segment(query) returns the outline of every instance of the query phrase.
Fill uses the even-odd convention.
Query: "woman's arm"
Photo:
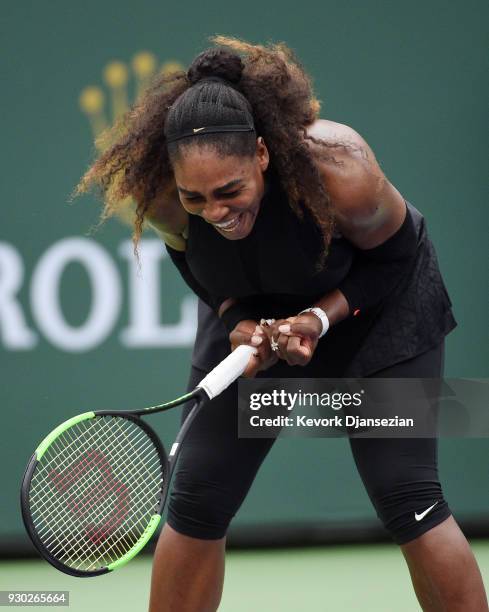
[[[245,320],[251,320],[255,321],[259,320],[258,313],[253,310],[249,307],[241,303],[235,298],[231,297],[211,295],[195,278],[186,260],[186,256],[184,251],[178,251],[165,243],[167,252],[183,278],[191,290],[214,311],[221,320],[229,333],[231,333],[239,322]]]
[[[325,296],[315,304],[325,310],[332,325],[352,314],[358,314],[364,309],[375,305],[388,296],[411,268],[417,245],[417,237],[413,221],[403,197],[384,175],[370,147],[359,134],[347,126],[330,122],[316,122],[309,132],[317,138],[336,139],[349,142],[353,148],[343,147],[332,150],[339,164],[317,161],[333,205],[337,229],[355,246],[355,257],[349,273],[336,290]]]
[[[213,310],[218,314],[220,308],[227,300],[227,298],[223,296],[212,296],[195,278],[190,269],[186,260],[186,256],[185,251],[175,249],[165,242],[166,249],[172,261],[179,271],[182,277],[191,290]]]
[[[377,304],[389,295],[411,268],[417,246],[417,239],[414,224],[405,202],[401,195],[383,174],[368,144],[353,130],[347,126],[327,121],[318,121],[308,130],[314,137],[324,139],[330,142],[346,141],[354,147],[336,147],[332,150],[337,163],[317,161],[326,189],[331,197],[337,229],[355,246],[355,257],[348,274],[338,287],[311,305],[321,308],[326,314],[331,326],[351,315],[360,314],[362,310]],[[323,329],[323,323],[315,313],[308,312],[276,322],[266,331],[270,339],[275,338],[278,355],[290,365],[306,365],[312,357]]]

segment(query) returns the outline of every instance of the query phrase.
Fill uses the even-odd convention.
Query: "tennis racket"
[[[28,463],[21,487],[21,505],[24,524],[32,541],[42,556],[57,569],[76,577],[97,576],[119,568],[136,556],[155,532],[160,522],[174,468],[185,436],[200,411],[214,397],[218,395],[243,373],[255,348],[241,344],[206,376],[194,390],[167,403],[134,411],[107,411],[87,412],[74,417],[57,426],[39,445]],[[155,433],[141,417],[173,408],[191,401],[193,406],[181,427],[167,457],[164,447]]]

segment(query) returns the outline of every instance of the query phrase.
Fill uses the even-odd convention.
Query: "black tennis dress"
[[[199,216],[190,214],[189,221],[186,260],[195,279],[212,295],[238,298],[256,314],[254,318],[281,318],[295,315],[337,287],[347,275],[356,257],[361,257],[361,251],[339,234],[335,234],[331,242],[326,267],[319,273],[315,271],[315,263],[321,247],[321,234],[307,210],[300,221],[287,203],[287,197],[275,175],[267,172],[265,194],[251,233],[243,239],[233,241],[225,238]],[[373,306],[334,325],[319,342],[311,362],[306,366],[288,366],[284,372],[267,371],[268,376],[293,376],[292,370],[299,369],[301,376],[362,377],[418,355],[438,345],[457,324],[452,313],[452,305],[443,281],[433,245],[428,236],[424,216],[410,203],[405,201],[416,231],[417,239],[416,254],[409,269],[390,293]],[[197,334],[192,356],[192,365],[208,371],[230,352],[228,332],[213,310],[199,299]]]

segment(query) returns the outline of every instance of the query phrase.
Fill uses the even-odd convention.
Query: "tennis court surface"
[[[420,610],[410,581],[409,574],[400,550],[397,546],[385,544],[351,545],[307,548],[229,551],[227,555],[226,578],[220,612],[290,612],[300,610],[309,612],[322,611],[389,612],[415,612]],[[41,560],[0,561],[0,590],[70,590],[70,611],[75,612],[127,612],[143,612],[147,610],[151,567],[151,556],[141,555],[119,571],[93,579],[77,579],[62,574]],[[489,540],[470,540],[487,588],[489,577]]]

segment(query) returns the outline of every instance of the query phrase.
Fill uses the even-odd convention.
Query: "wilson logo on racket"
[[[43,439],[31,457],[22,480],[21,495],[22,518],[31,540],[44,558],[60,571],[77,577],[98,576],[121,567],[137,555],[157,530],[167,497],[172,476],[185,437],[196,417],[209,401],[218,395],[243,373],[255,348],[242,344],[237,348],[204,377],[194,389],[167,403],[131,411],[90,411],[75,416],[60,424]],[[169,410],[188,403],[191,408],[180,428],[168,457],[158,436],[140,417]],[[119,480],[119,475],[123,475],[124,483]]]
[[[52,483],[58,492],[63,495],[69,492],[71,488],[83,478],[87,480],[88,487],[82,496],[75,498],[68,494],[66,502],[71,512],[80,519],[89,513],[94,513],[99,505],[106,502],[107,498],[115,496],[117,501],[115,506],[100,525],[90,523],[86,525],[85,532],[88,538],[95,544],[100,544],[118,528],[126,518],[129,511],[129,503],[130,499],[128,487],[120,481],[116,480],[106,456],[97,450],[92,450],[84,455],[76,462],[63,472],[52,470],[49,476]]]

